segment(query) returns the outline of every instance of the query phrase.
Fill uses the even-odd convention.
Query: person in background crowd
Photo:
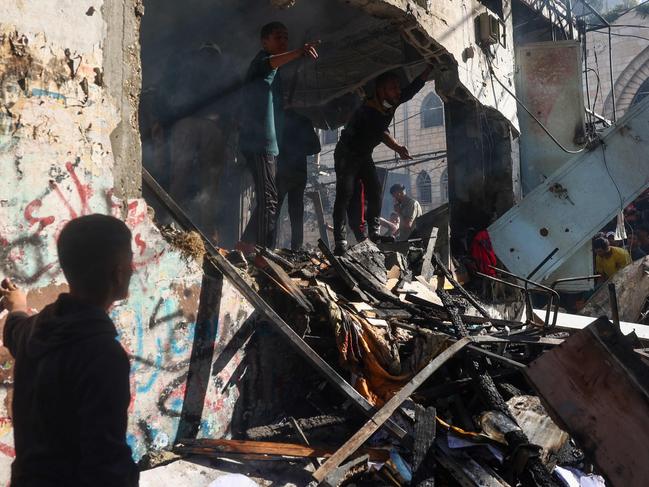
[[[615,236],[615,232],[611,231],[610,231],[606,233],[605,236],[611,246],[615,246],[615,247],[619,246]]]
[[[394,207],[395,212],[400,216],[400,222],[399,231],[397,237],[400,240],[406,240],[410,235],[415,227],[415,223],[417,218],[422,215],[422,209],[418,201],[406,194],[405,187],[403,184],[395,184],[390,188],[390,192],[394,199],[395,204]]]
[[[631,257],[627,251],[618,247],[611,246],[608,240],[600,237],[593,242],[593,248],[596,255],[595,264],[595,271],[603,276],[605,280],[610,278],[618,271],[628,265],[631,261]]]
[[[312,123],[309,119],[291,110],[286,110],[285,115],[284,134],[280,148],[277,177],[278,201],[277,210],[281,211],[284,198],[288,197],[288,210],[291,227],[291,250],[298,250],[303,244],[304,204],[304,193],[307,182],[307,156],[317,154],[321,149],[320,142]]]
[[[639,226],[635,233],[638,238],[640,247],[642,251],[649,255],[649,227],[645,226]]]
[[[397,212],[392,212],[388,220],[381,217],[380,220],[381,226],[383,229],[382,235],[389,237],[396,237],[399,232],[400,224],[400,218]]]
[[[647,255],[641,248],[640,241],[636,233],[630,234],[628,242],[630,255],[633,261],[643,258]]]

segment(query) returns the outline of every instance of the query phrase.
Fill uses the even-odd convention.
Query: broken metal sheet
[[[598,468],[612,485],[630,487],[646,486],[649,475],[649,464],[643,454],[649,442],[649,369],[633,351],[632,340],[626,337],[605,318],[600,318],[586,328],[574,334],[557,347],[543,354],[529,365],[526,375],[540,395],[551,417],[576,440],[580,447],[590,454]]]
[[[576,151],[585,141],[583,86],[581,74],[582,67],[579,41],[549,41],[527,44],[516,49],[517,71],[516,75],[517,93],[524,105],[547,127],[552,127],[552,133],[563,146]],[[525,111],[519,110],[519,121],[521,128],[520,146],[521,174],[523,193],[527,194],[568,161],[571,156],[559,148],[547,135],[536,121]],[[587,271],[578,275],[587,275]]]
[[[563,329],[582,330],[592,323],[597,318],[559,312],[557,315],[556,327]],[[636,323],[628,322],[620,322],[620,326],[622,333],[626,335],[630,333],[635,332],[639,339],[644,340],[649,340],[649,326]],[[540,320],[544,320],[546,315],[546,310],[534,309],[534,313]]]
[[[579,249],[624,207],[633,201],[649,184],[649,166],[646,162],[646,155],[649,151],[649,139],[646,135],[649,122],[649,100],[645,100],[629,110],[619,121],[617,125],[604,132],[601,143],[571,159],[488,228],[495,253],[511,272],[525,277],[533,274],[534,280],[544,280]]]

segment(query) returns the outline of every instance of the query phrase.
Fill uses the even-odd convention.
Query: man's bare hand
[[[316,59],[318,58],[318,54],[316,48],[320,43],[319,41],[317,42],[307,43],[302,47],[304,57],[309,57],[315,60]]]
[[[0,284],[0,295],[2,299],[0,302],[0,306],[10,312],[20,311],[21,312],[27,312],[26,293],[19,289],[17,285],[12,282],[10,278],[4,278]]]
[[[399,154],[400,158],[406,160],[410,160],[414,159],[410,156],[408,149],[404,146],[401,146],[396,149],[397,154]]]

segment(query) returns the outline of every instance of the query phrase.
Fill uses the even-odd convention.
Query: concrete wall
[[[175,438],[183,406],[185,382],[196,330],[202,274],[199,264],[185,258],[166,242],[153,224],[144,200],[131,197],[139,194],[140,167],[135,112],[139,87],[137,29],[139,4],[132,0],[103,4],[99,0],[82,4],[75,0],[26,0],[0,3],[0,241],[0,274],[11,276],[29,291],[29,305],[38,310],[67,288],[56,260],[55,239],[65,223],[76,216],[98,212],[121,216],[134,234],[135,273],[132,280],[130,297],[110,311],[119,331],[119,340],[132,358],[130,419],[128,439],[137,460],[150,451],[168,446]],[[234,352],[210,377],[199,433],[206,435],[226,435],[237,390],[220,388],[242,357]],[[6,484],[14,451],[11,424],[12,361],[6,349],[0,347],[0,485]],[[211,316],[219,352],[252,310],[227,283],[223,283],[221,305]]]
[[[635,95],[643,82],[649,78],[649,47],[647,43],[647,26],[649,26],[649,18],[636,11],[632,11],[616,19],[614,23],[621,27],[613,27],[611,40],[613,67],[613,80],[614,84],[618,118],[626,113]],[[587,38],[587,61],[588,67],[594,70],[587,73],[591,103],[594,103],[596,112],[611,120],[613,116],[613,108],[610,77],[609,46],[608,37],[606,28],[588,33]]]

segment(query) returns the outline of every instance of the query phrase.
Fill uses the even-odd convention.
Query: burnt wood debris
[[[247,461],[271,459],[301,464],[311,475],[312,485],[469,486],[564,486],[560,472],[571,471],[607,485],[641,486],[649,473],[644,461],[635,462],[632,469],[620,462],[631,455],[639,433],[626,449],[617,433],[632,436],[635,427],[647,431],[649,376],[641,343],[635,334],[623,336],[616,321],[603,317],[572,335],[524,309],[515,317],[505,315],[462,286],[452,268],[452,260],[432,252],[427,241],[413,242],[405,249],[364,241],[350,248],[344,256],[335,256],[324,241],[311,251],[272,250],[259,247],[249,255],[217,248],[205,239],[205,267],[229,280],[256,309],[255,325],[277,335],[283,348],[272,350],[278,361],[294,360],[293,376],[280,377],[285,385],[309,375],[313,379],[309,388],[302,379],[290,398],[279,397],[286,389],[277,390],[277,400],[270,405],[273,420],[263,421],[260,415],[229,438],[178,438],[173,451],[181,456]],[[173,215],[183,231],[199,231],[176,204],[146,173],[144,181]],[[503,285],[511,284],[515,299],[526,301],[525,293],[535,287],[532,281],[501,274]],[[628,398],[642,414],[626,414],[621,397]],[[590,365],[592,371],[578,371],[580,364]],[[258,340],[263,348],[266,334]]]

